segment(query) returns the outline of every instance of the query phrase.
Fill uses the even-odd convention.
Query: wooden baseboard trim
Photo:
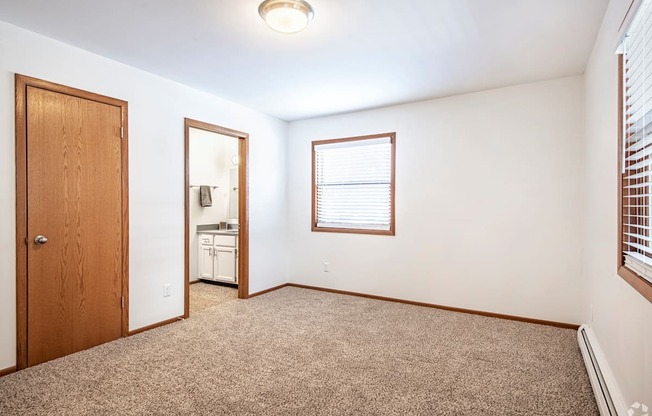
[[[17,371],[17,367],[16,366],[12,366],[4,369],[0,369],[0,377],[2,377],[13,373]]]
[[[579,325],[545,320],[495,313],[455,307],[434,304],[387,297],[347,291],[319,287],[293,283],[289,283],[283,286],[295,287],[332,293],[368,298],[372,299],[412,305],[432,308],[456,312],[478,315],[495,318],[510,320],[543,325],[575,330],[579,330]]]
[[[202,281],[199,279],[192,281],[189,282],[190,285],[198,283],[199,283]]]
[[[285,283],[280,285],[263,290],[249,295],[247,298],[251,298],[265,294],[288,286],[291,284]]]
[[[129,331],[128,335],[130,336],[144,332],[176,322],[180,320],[183,320],[185,318],[183,316],[179,316],[174,318],[173,318],[156,323],[143,327],[137,329],[132,331]]]

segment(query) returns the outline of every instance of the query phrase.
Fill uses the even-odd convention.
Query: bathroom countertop
[[[197,234],[225,235],[234,236],[238,236],[239,233],[237,229],[233,230],[223,229],[218,229],[218,224],[203,224],[197,226]]]
[[[230,231],[232,230],[218,230],[212,229],[214,230],[197,230],[198,235],[199,234],[206,234],[219,235],[223,235],[238,236],[238,231],[236,230]]]

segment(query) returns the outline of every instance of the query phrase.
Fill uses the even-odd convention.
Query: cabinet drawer
[[[199,244],[206,245],[213,245],[213,238],[214,236],[210,234],[200,234],[199,237]]]
[[[236,236],[215,235],[214,238],[214,243],[215,245],[224,246],[235,247],[236,245]]]

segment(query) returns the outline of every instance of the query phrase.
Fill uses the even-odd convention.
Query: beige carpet
[[[190,311],[191,317],[197,313],[221,304],[232,301],[237,300],[237,287],[225,286],[211,283],[201,282],[190,284]]]
[[[0,379],[0,415],[459,415],[598,415],[574,331],[295,288],[286,288],[245,301],[235,300],[201,311],[190,319],[74,354]]]

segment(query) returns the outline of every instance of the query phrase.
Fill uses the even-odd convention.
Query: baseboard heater
[[[593,331],[588,325],[582,325],[578,331],[578,339],[579,345],[587,370],[591,384],[601,416],[613,416],[626,415],[622,402],[621,396],[614,379],[605,360]]]

